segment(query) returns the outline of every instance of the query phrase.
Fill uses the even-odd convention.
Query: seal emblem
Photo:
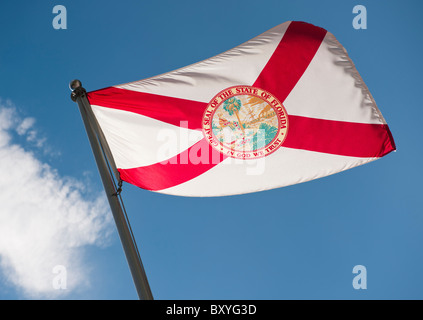
[[[288,130],[288,117],[285,109],[281,102],[273,95],[265,90],[259,88],[248,86],[235,86],[223,90],[216,95],[209,103],[204,113],[202,123],[203,134],[210,145],[222,153],[233,158],[246,159],[251,159],[264,157],[276,151],[283,143],[286,138]]]

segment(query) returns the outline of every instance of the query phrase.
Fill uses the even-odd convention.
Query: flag
[[[308,23],[292,21],[284,23],[228,51],[198,63],[151,78],[89,92],[87,95],[98,123],[108,144],[121,179],[141,188],[167,194],[185,196],[219,196],[248,193],[291,185],[330,175],[381,158],[395,149],[394,140],[386,123],[373,98],[344,48],[330,32]]]

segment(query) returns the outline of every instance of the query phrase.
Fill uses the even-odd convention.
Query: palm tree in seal
[[[231,116],[235,113],[236,116],[238,120],[240,126],[243,133],[245,133],[244,127],[243,124],[240,119],[239,114],[239,109],[240,111],[242,105],[240,100],[235,97],[232,97],[224,101],[223,106],[224,110],[226,110]]]

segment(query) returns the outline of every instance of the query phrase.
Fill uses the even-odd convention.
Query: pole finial
[[[71,95],[71,99],[75,102],[77,101],[77,98],[85,94],[86,92],[86,91],[82,86],[82,84],[80,80],[75,79],[70,82],[69,86],[72,91]]]
[[[76,79],[74,80],[72,80],[69,85],[70,88],[73,92],[76,88],[81,87],[82,87],[82,84],[80,80]]]

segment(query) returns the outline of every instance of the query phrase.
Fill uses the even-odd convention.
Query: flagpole
[[[72,91],[71,97],[74,102],[77,102],[85,127],[97,165],[110,206],[115,222],[117,229],[127,260],[138,295],[140,300],[154,300],[143,265],[135,241],[133,237],[127,220],[118,197],[118,190],[116,190],[113,178],[109,170],[108,164],[112,161],[105,158],[104,149],[108,150],[108,146],[103,146],[100,142],[100,138],[101,134],[98,127],[93,121],[91,106],[87,98],[86,91],[79,80],[74,80],[69,84]]]

